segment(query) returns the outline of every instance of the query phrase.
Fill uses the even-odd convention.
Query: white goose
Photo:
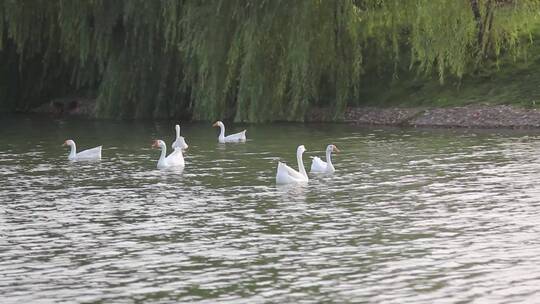
[[[173,167],[184,167],[185,163],[182,152],[182,149],[176,149],[168,156],[166,156],[166,143],[161,140],[154,140],[152,147],[161,149],[161,154],[157,164],[157,169],[163,169]]]
[[[276,183],[279,184],[303,183],[307,183],[309,179],[305,170],[302,158],[302,155],[306,150],[303,144],[297,147],[297,159],[299,170],[299,172],[291,168],[284,163],[278,162],[276,177]]]
[[[69,155],[68,156],[68,160],[74,161],[83,160],[100,160],[101,156],[102,146],[100,146],[82,151],[77,153],[76,150],[76,145],[74,141],[70,139],[64,142],[63,146],[70,146],[71,150]]]
[[[175,149],[180,148],[184,150],[188,148],[189,147],[186,142],[184,137],[182,136],[180,136],[180,127],[177,123],[177,125],[175,125],[176,134],[176,138],[174,142],[172,144],[172,148]]]
[[[246,129],[241,132],[225,136],[225,128],[224,124],[220,121],[217,121],[211,126],[216,127],[220,127],[220,133],[218,137],[218,142],[220,143],[235,142],[245,142],[246,140]]]
[[[335,169],[332,163],[331,158],[331,153],[334,152],[340,152],[340,151],[335,145],[331,144],[327,146],[326,151],[326,162],[321,160],[319,157],[314,157],[312,160],[311,171],[309,172],[316,173],[334,173]]]

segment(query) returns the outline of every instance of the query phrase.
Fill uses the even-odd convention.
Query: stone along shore
[[[430,108],[426,107],[395,107],[391,108],[369,107],[348,107],[344,115],[344,122],[359,125],[379,125],[412,127],[483,128],[540,128],[540,109],[518,107],[506,105],[472,105],[460,107]],[[95,117],[95,99],[70,99],[66,98],[52,101],[32,111],[44,114],[52,114],[64,116],[81,116],[91,118]],[[306,121],[314,122],[331,121],[326,115],[329,111],[323,108],[310,110],[306,116]]]
[[[540,128],[540,110],[534,109],[522,108],[506,105],[470,105],[472,106],[437,108],[388,108],[366,107],[352,107],[347,109],[344,116],[345,122],[361,125],[382,125],[397,126],[420,127],[443,127],[454,128],[458,127],[469,128]]]

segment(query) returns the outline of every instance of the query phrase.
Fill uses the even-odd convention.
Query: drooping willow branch
[[[461,76],[474,70],[486,60],[496,60],[501,53],[520,54],[530,41],[524,38],[532,32],[540,6],[539,0],[507,0],[353,0],[331,1],[309,0],[218,0],[214,1],[176,0],[80,0],[0,0],[0,61],[18,74],[5,76],[10,84],[4,91],[0,85],[0,103],[6,103],[15,89],[18,108],[31,107],[44,102],[45,97],[84,91],[97,97],[97,114],[102,117],[172,117],[185,116],[200,119],[232,118],[238,121],[302,120],[307,109],[314,105],[331,106],[336,117],[342,114],[347,104],[358,96],[359,84],[371,65],[396,65],[408,60],[411,67],[428,75],[436,72],[442,82],[447,75]]]

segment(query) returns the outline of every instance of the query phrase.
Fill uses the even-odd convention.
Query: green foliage
[[[460,79],[452,77],[441,84],[436,77],[424,77],[415,75],[413,71],[409,71],[406,66],[400,66],[400,79],[392,81],[392,68],[381,71],[378,75],[364,80],[361,85],[359,99],[364,101],[364,105],[383,107],[409,107],[413,106],[432,107],[461,106],[475,104],[491,105],[498,104],[509,104],[521,107],[540,107],[540,92],[538,85],[540,78],[540,44],[535,44],[528,50],[529,54],[526,61],[515,62],[511,56],[507,56],[496,62],[484,66],[474,74],[466,74]]]
[[[0,86],[0,103],[6,107],[26,109],[63,94],[79,94],[94,95],[97,99],[97,115],[101,117],[135,118],[142,117],[191,117],[195,119],[233,119],[237,121],[302,120],[309,106],[330,106],[337,119],[348,104],[355,103],[361,95],[361,84],[374,70],[392,67],[396,78],[400,66],[406,65],[416,72],[431,76],[435,72],[442,83],[447,74],[459,77],[477,72],[487,63],[498,63],[502,55],[525,59],[533,27],[537,22],[540,0],[478,0],[478,17],[471,8],[472,0],[419,0],[413,1],[391,0],[218,0],[214,1],[176,0],[147,1],[143,0],[0,0],[0,59],[5,72],[18,74],[4,76],[11,84],[7,87]]]

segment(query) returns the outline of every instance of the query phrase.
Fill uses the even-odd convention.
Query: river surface
[[[155,169],[159,151],[151,148],[151,139],[162,138],[169,146],[174,136],[174,122],[130,122],[39,119],[28,116],[0,117],[0,303],[167,303],[190,302],[213,303],[344,303],[539,303],[540,295],[540,132],[528,131],[361,128],[338,124],[281,124],[229,126],[229,132],[247,128],[248,143],[240,144],[217,144],[217,130],[209,124],[182,124],[182,133],[190,146],[186,154],[186,168],[181,172]],[[333,158],[337,172],[332,176],[311,175],[308,186],[275,187],[275,173],[278,159],[296,167],[296,146],[304,143],[306,168],[311,164],[310,156],[322,156],[328,143],[333,143],[342,151]],[[103,145],[103,161],[69,163],[67,148],[60,145],[68,138],[74,139],[80,149]]]

